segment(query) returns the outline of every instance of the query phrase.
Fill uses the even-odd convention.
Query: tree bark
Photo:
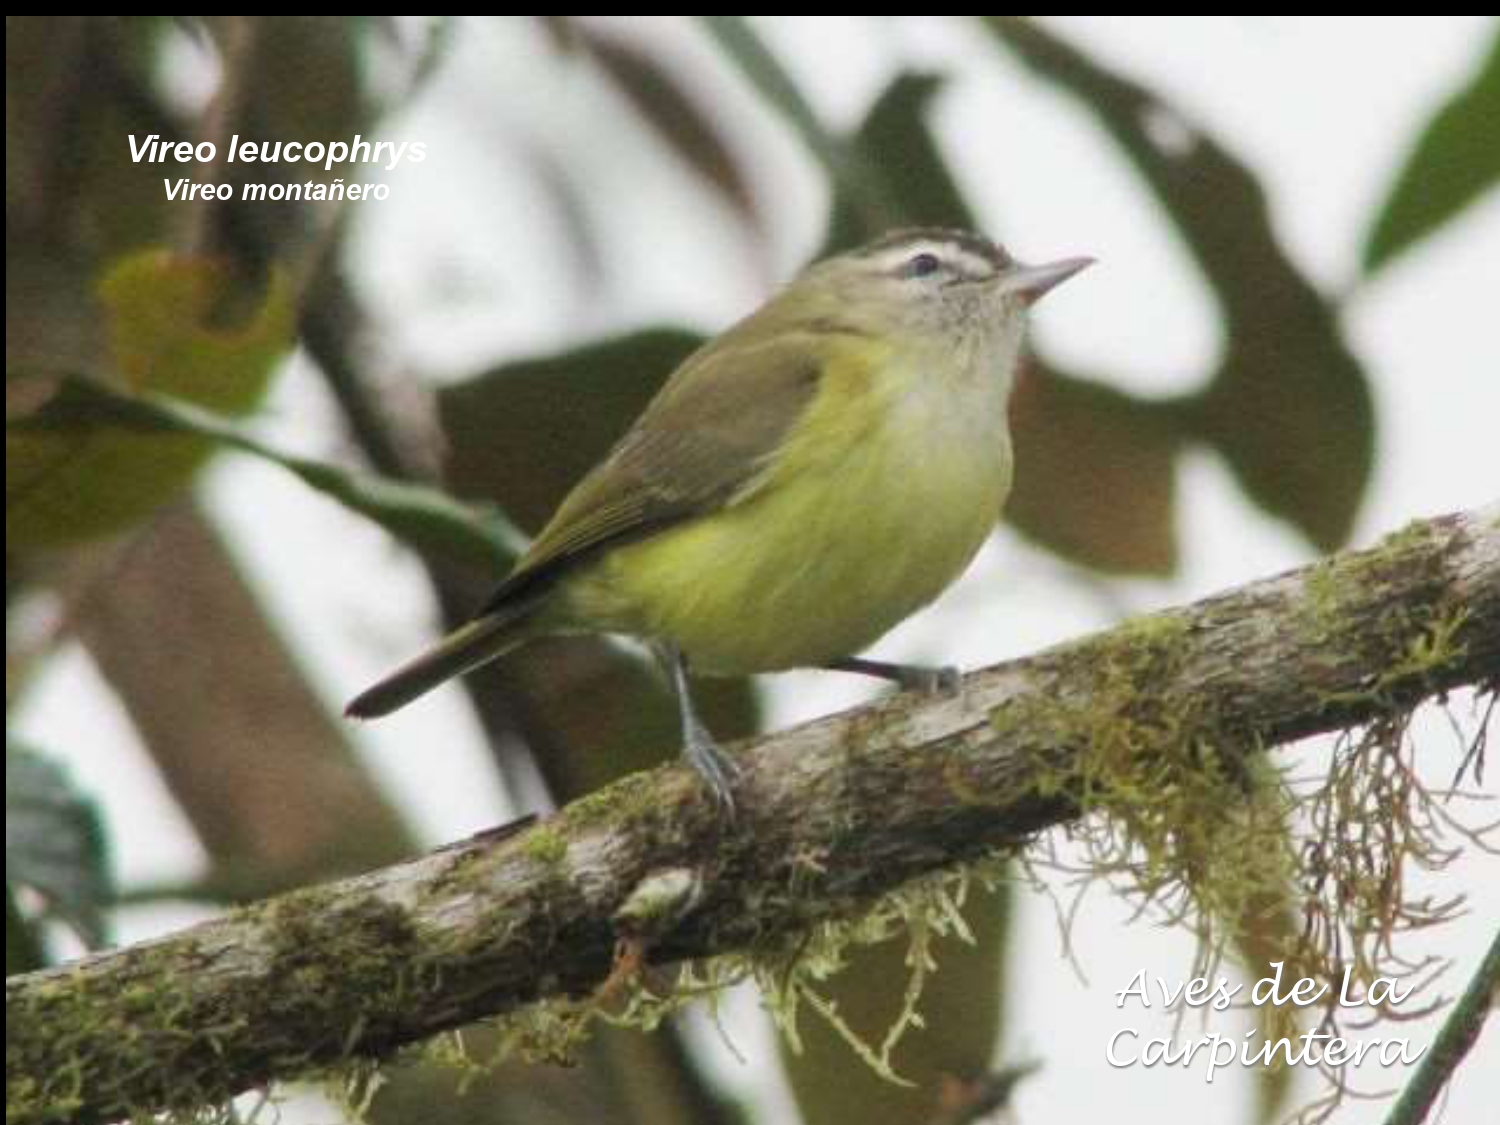
[[[78,600],[80,638],[127,712],[164,780],[215,865],[205,884],[232,892],[270,884],[280,891],[318,877],[368,870],[410,856],[417,850],[398,815],[360,764],[348,737],[309,685],[291,651],[250,589],[230,550],[195,500],[189,497],[168,504],[123,546],[104,553],[73,552],[79,563],[62,569],[60,586]]]
[[[618,940],[639,933],[618,911],[648,877],[681,871],[695,890],[677,902],[681,917],[655,917],[648,954],[653,962],[776,947],[817,920],[852,914],[911,878],[1009,847],[1080,813],[1069,785],[1101,723],[1128,722],[1217,747],[1221,762],[1304,736],[1370,722],[1462,685],[1500,691],[1500,505],[1416,523],[1379,544],[969,675],[957,697],[901,695],[742,746],[737,819],[726,823],[691,774],[674,766],[631,776],[518,833],[491,832],[369,875],[291,893],[173,935],[7,981],[8,1120],[101,1122],[134,1111],[193,1105],[354,1057],[383,1057],[402,1045],[546,997],[586,995],[609,977]]]

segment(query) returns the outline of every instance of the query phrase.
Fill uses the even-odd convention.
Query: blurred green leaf
[[[1467,83],[1440,107],[1416,139],[1366,237],[1363,254],[1363,270],[1369,275],[1452,219],[1500,181],[1500,33],[1496,34],[1485,57]]]
[[[31,748],[8,740],[6,750],[6,884],[31,888],[45,900],[48,915],[60,919],[76,930],[91,948],[107,940],[103,908],[114,897],[105,837],[96,803],[78,790],[70,775],[61,765]]]
[[[1374,454],[1375,409],[1360,365],[1339,342],[1315,329],[1299,346],[1279,338],[1297,335],[1297,323],[1290,308],[1283,331],[1268,323],[1242,333],[1210,387],[1190,405],[1200,433],[1222,454],[1249,497],[1265,510],[1292,523],[1319,550],[1332,551],[1347,541],[1370,479]]]
[[[238,429],[231,421],[185,403],[158,396],[125,394],[103,383],[70,376],[56,383],[56,390],[40,409],[7,427],[7,436],[63,436],[76,431],[91,433],[106,430],[123,435],[184,435],[205,443],[227,446],[285,468],[316,490],[377,523],[416,550],[432,552],[486,571],[503,571],[516,559],[520,538],[496,513],[463,504],[430,487],[355,471],[278,451]]]
[[[896,202],[902,223],[969,229],[975,226],[973,215],[944,159],[927,120],[929,105],[945,86],[946,78],[934,73],[909,72],[898,75],[879,96],[856,133],[853,143],[863,152],[869,165],[878,168],[887,194]]]
[[[218,324],[218,300],[237,285],[229,272],[209,260],[148,251],[123,259],[102,281],[99,294],[110,321],[110,373],[117,384],[132,391],[164,393],[225,414],[241,414],[258,403],[276,365],[292,340],[294,311],[291,289],[280,273],[273,273],[259,309],[241,325]],[[108,425],[53,432],[6,427],[6,536],[12,549],[58,546],[120,530],[139,520],[183,486],[212,452],[212,443],[193,435],[128,433]]]
[[[702,341],[702,337],[682,330],[660,328],[646,330],[585,345],[558,355],[512,362],[469,380],[441,388],[437,405],[449,452],[444,474],[454,494],[494,499],[517,525],[533,535],[545,523],[572,485],[605,456],[672,372]]]
[[[932,952],[937,967],[926,979],[918,1009],[924,1026],[908,1029],[893,1054],[893,1069],[914,1086],[901,1088],[876,1074],[822,1018],[805,1009],[798,1023],[804,1049],[799,1056],[778,1036],[783,1063],[804,1121],[828,1125],[907,1125],[938,1120],[944,1080],[977,1078],[989,1071],[999,1040],[1006,995],[1003,972],[1009,946],[1012,896],[1004,883],[994,892],[975,893],[961,910],[974,939],[973,945],[953,937],[935,940]],[[905,961],[910,943],[903,933],[890,940],[854,950],[847,967],[818,987],[850,1027],[867,1043],[880,1044],[899,1014],[903,1000],[903,985],[912,971]]]
[[[715,42],[768,104],[785,118],[802,138],[811,152],[821,160],[831,173],[835,173],[842,156],[842,144],[824,126],[789,74],[743,16],[702,16],[701,21]]]
[[[854,135],[853,147],[863,155],[864,166],[880,177],[882,194],[892,201],[895,211],[892,218],[902,224],[974,229],[974,218],[943,158],[926,119],[928,105],[945,83],[940,75],[907,72],[896,77],[879,96]],[[835,189],[824,253],[848,249],[883,232],[870,226],[866,215],[854,199]]]
[[[879,174],[862,151],[826,127],[790,75],[743,16],[703,16],[699,18],[727,59],[733,63],[770,108],[782,116],[824,170],[834,193],[857,212],[865,230],[876,232],[900,224],[900,209],[887,193]]]
[[[632,104],[640,116],[684,163],[714,189],[752,229],[763,232],[764,224],[746,171],[714,115],[687,91],[662,60],[631,43],[575,21],[568,22],[572,43],[587,50]]]
[[[1347,538],[1370,476],[1375,441],[1373,405],[1363,368],[1342,339],[1336,310],[1294,265],[1275,238],[1263,190],[1251,171],[1172,106],[1139,84],[1119,76],[1030,20],[1019,17],[983,17],[994,37],[1042,76],[1079,97],[1121,147],[1163,205],[1210,284],[1224,315],[1226,342],[1223,363],[1208,387],[1179,415],[1224,456],[1249,496],[1265,510],[1292,523],[1320,549],[1333,549]]]
[[[1176,567],[1175,490],[1176,457],[1182,443],[1179,423],[1168,405],[1140,400],[1121,391],[1034,363],[1024,367],[1011,406],[1017,470],[1005,517],[1021,531],[1062,556],[1102,571],[1160,575],[1170,574]]]

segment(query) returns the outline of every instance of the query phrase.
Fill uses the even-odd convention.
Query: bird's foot
[[[742,773],[740,766],[722,750],[707,729],[698,723],[690,723],[684,730],[683,757],[704,781],[719,811],[732,820],[736,811],[732,790]]]

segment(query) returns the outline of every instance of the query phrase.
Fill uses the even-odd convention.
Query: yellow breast
[[[575,616],[607,629],[673,640],[698,672],[738,674],[812,666],[857,653],[939,594],[962,572],[994,526],[1010,484],[1011,460],[1005,413],[1009,371],[975,370],[934,376],[919,357],[872,356],[868,340],[862,353],[843,356],[826,368],[818,395],[755,485],[727,508],[616,550],[568,583]]]

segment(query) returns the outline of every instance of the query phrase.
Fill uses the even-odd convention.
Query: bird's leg
[[[689,690],[686,661],[678,647],[670,642],[660,641],[653,646],[657,657],[668,677],[678,704],[683,739],[682,752],[684,759],[702,776],[720,810],[732,817],[734,810],[732,787],[739,774],[737,765],[724,754],[696,712]]]
[[[960,674],[953,665],[933,668],[884,662],[856,657],[847,657],[821,665],[826,670],[848,672],[881,678],[895,683],[905,690],[917,691],[929,695],[958,693],[960,685]]]

